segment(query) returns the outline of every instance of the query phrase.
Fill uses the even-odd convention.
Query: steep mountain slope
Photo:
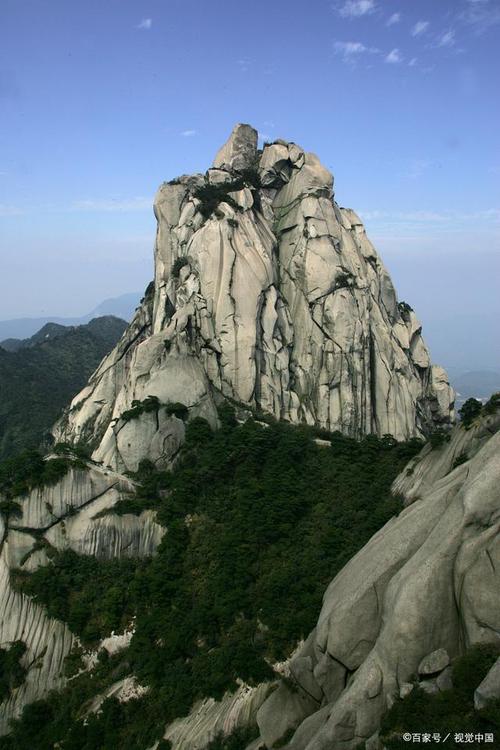
[[[6,351],[0,348],[0,460],[25,448],[37,446],[48,431],[61,410],[84,383],[103,357],[116,343],[126,328],[126,322],[113,317],[104,317],[93,320],[85,326],[68,328],[54,324],[48,324],[30,339],[18,342],[17,351]]]
[[[135,469],[140,457],[167,463],[177,451],[181,437],[170,419],[155,429],[155,416],[125,423],[120,416],[136,402],[154,395],[160,402],[183,401],[192,417],[201,415],[216,424],[215,406],[222,396],[295,423],[305,422],[354,436],[372,433],[404,439],[428,433],[437,425],[448,425],[453,416],[453,392],[443,369],[431,365],[416,316],[407,303],[399,303],[390,279],[355,212],[340,208],[333,200],[333,178],[316,157],[292,143],[278,141],[257,152],[257,132],[248,125],[238,125],[205,176],[183,177],[161,186],[154,202],[158,225],[155,253],[155,279],[120,345],[111,353],[77,397],[56,430],[56,438],[65,441],[90,440],[95,448],[94,457],[118,470]],[[143,440],[144,432],[158,432],[153,453],[150,439]],[[129,444],[137,446],[132,456],[126,451]]]
[[[6,351],[13,352],[18,351],[22,349],[31,347],[46,340],[56,338],[69,332],[69,328],[60,324],[50,322],[43,325],[32,337],[25,339],[10,338],[0,342],[0,347]]]
[[[310,750],[354,746],[374,733],[400,681],[408,678],[420,658],[439,647],[454,655],[470,640],[495,637],[496,603],[479,612],[496,584],[495,573],[477,583],[473,549],[491,552],[498,475],[495,414],[467,448],[461,426],[431,459],[427,447],[395,484],[411,507],[389,493],[397,474],[421,446],[420,439],[440,428],[445,436],[453,420],[453,393],[444,370],[431,364],[414,311],[397,299],[388,275],[355,214],[334,202],[332,178],[315,156],[280,140],[258,152],[256,130],[239,124],[205,175],[184,176],[161,187],[154,203],[158,222],[154,278],[131,324],[55,426],[56,452],[25,477],[16,462],[3,471],[1,506],[0,648],[21,654],[16,679],[0,709],[0,731],[28,704],[21,722],[0,745],[10,749],[59,746],[71,750],[124,747],[135,750],[207,748],[216,735],[241,730],[242,749],[258,733],[248,750],[283,745]],[[311,633],[324,589],[331,578],[317,627]],[[458,444],[465,458],[450,474]],[[420,496],[404,483],[412,477],[421,484]],[[67,680],[68,656],[78,674]],[[93,452],[82,459],[81,444]]]
[[[449,442],[433,452],[427,447],[407,468],[393,485],[412,504],[388,522],[333,580],[326,592],[317,625],[289,667],[303,693],[313,697],[317,705],[299,706],[285,684],[264,703],[257,716],[261,734],[268,748],[292,727],[295,731],[287,746],[292,750],[332,750],[355,747],[378,731],[381,716],[405,684],[411,683],[424,658],[442,649],[449,658],[426,671],[435,676],[446,667],[450,660],[475,643],[499,643],[500,621],[499,573],[500,569],[500,414],[485,417],[467,431],[457,426]],[[458,454],[467,456],[463,463],[455,463]],[[279,713],[284,719],[276,724]]]

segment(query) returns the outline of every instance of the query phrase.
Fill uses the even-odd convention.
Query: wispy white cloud
[[[138,29],[145,30],[149,30],[152,28],[152,24],[153,22],[151,18],[143,18],[137,26]]]
[[[250,59],[246,58],[241,58],[236,61],[239,67],[242,72],[247,72],[249,68],[251,63]]]
[[[436,43],[438,47],[452,47],[455,43],[455,31],[451,29],[445,32],[444,32],[438,36]]]
[[[366,54],[376,54],[380,51],[376,48],[365,46],[362,42],[346,41],[347,42],[336,41],[334,44],[334,49],[335,53],[341,55],[345,62],[352,62],[361,55]]]
[[[345,18],[358,18],[373,13],[375,10],[375,0],[346,0],[343,4],[335,6],[335,8],[340,15]]]
[[[197,130],[193,129],[187,129],[183,131],[181,131],[180,135],[184,137],[191,137],[197,135]]]
[[[473,28],[474,32],[478,34],[482,34],[492,27],[500,23],[500,7],[499,3],[495,1],[490,3],[488,0],[468,0],[465,7],[458,15],[458,20],[463,23]]]
[[[413,57],[408,63],[409,66],[412,67],[416,66],[417,62],[418,61],[416,57]]]
[[[139,197],[121,199],[88,199],[75,201],[70,205],[70,211],[108,212],[127,212],[151,210],[151,198]]]
[[[4,204],[0,204],[0,217],[19,215],[25,212],[20,208],[12,205]]]
[[[429,26],[429,21],[418,20],[420,21],[416,22],[411,31],[412,36],[416,37],[426,32],[426,31]]]
[[[386,26],[391,26],[400,22],[401,18],[401,14],[398,12],[391,14],[386,23]]]
[[[403,57],[402,57],[398,48],[394,48],[385,58],[385,62],[391,64],[395,64],[399,63],[403,61]]]

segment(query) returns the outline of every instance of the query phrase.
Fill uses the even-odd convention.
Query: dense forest
[[[369,436],[359,442],[336,433],[328,434],[311,428],[254,419],[239,424],[229,404],[220,409],[221,428],[214,433],[202,418],[189,422],[181,459],[173,472],[158,472],[146,460],[134,476],[138,493],[123,502],[123,511],[137,513],[153,507],[167,532],[153,559],[104,561],[50,549],[51,564],[31,574],[17,572],[12,581],[80,636],[83,648],[95,648],[101,638],[128,625],[135,616],[135,631],[129,648],[111,657],[102,650],[95,670],[74,676],[65,690],[27,707],[11,735],[0,740],[0,747],[19,750],[35,747],[48,750],[57,742],[66,750],[100,750],[125,747],[140,750],[159,739],[168,720],[187,714],[196,699],[208,696],[219,698],[240,679],[251,685],[276,678],[271,664],[285,657],[314,626],[325,588],[338,571],[388,519],[402,508],[399,499],[391,496],[389,488],[395,476],[422,445],[418,440],[398,444],[391,436]],[[127,674],[135,674],[140,684],[152,688],[138,699],[123,703],[108,698],[98,714],[85,715],[84,705],[100,691]],[[81,654],[76,650],[67,661],[69,673],[78,673]],[[214,740],[214,748],[233,747],[220,740]]]
[[[68,328],[50,323],[32,338],[16,344],[15,351],[8,351],[0,346],[0,392],[2,396],[0,403],[0,459],[12,456],[25,449],[38,447],[62,410],[85,384],[101,360],[116,344],[126,327],[126,322],[111,316],[93,319],[86,325]]]

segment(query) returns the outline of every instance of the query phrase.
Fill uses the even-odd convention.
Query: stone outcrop
[[[155,522],[154,513],[146,510],[141,516],[112,514],[113,506],[133,490],[133,484],[127,478],[90,463],[86,469],[72,469],[55,485],[34,489],[27,496],[16,498],[22,513],[9,518],[8,527],[0,515],[0,648],[20,639],[28,647],[22,661],[27,673],[24,683],[12,691],[10,698],[0,706],[0,735],[7,731],[9,719],[19,714],[25,704],[40,699],[52,689],[61,688],[65,683],[64,660],[77,642],[65,624],[48,616],[44,608],[29,597],[14,590],[10,578],[11,572],[17,569],[30,572],[50,561],[45,550],[50,547],[60,550],[71,549],[81,554],[94,555],[100,558],[149,556],[153,554],[166,530]]]
[[[155,252],[155,278],[122,340],[92,376],[87,387],[77,395],[56,429],[56,438],[69,441],[90,440],[95,448],[93,458],[119,471],[134,470],[144,456],[160,465],[172,462],[183,438],[183,424],[158,412],[125,423],[121,416],[135,402],[154,395],[160,402],[179,401],[188,407],[190,417],[201,416],[216,424],[216,404],[224,397],[295,423],[305,422],[354,436],[389,433],[400,439],[427,434],[437,425],[447,426],[453,417],[453,394],[443,369],[432,365],[421,335],[421,325],[407,303],[399,303],[390,278],[354,210],[341,208],[334,200],[332,176],[315,155],[290,142],[278,141],[257,150],[257,132],[248,125],[237,125],[205,175],[183,176],[159,187],[154,206],[158,225]]]
[[[498,659],[489,671],[484,679],[474,692],[474,702],[476,709],[480,710],[486,706],[488,702],[500,698],[500,659]]]
[[[252,687],[242,684],[236,692],[232,694],[228,693],[219,701],[209,698],[196,703],[187,717],[177,719],[166,727],[164,738],[170,741],[176,750],[193,750],[193,748],[205,748],[218,734],[230,735],[235,729],[255,725],[257,711],[271,691],[274,686],[270,683],[264,683],[256,687]]]
[[[21,640],[28,647],[23,657],[23,666],[28,669],[26,677],[22,685],[14,690],[6,701],[0,706],[0,736],[8,730],[8,720],[19,713],[24,705],[40,698],[52,689],[61,688],[64,683],[63,671],[64,659],[74,646],[74,637],[65,624],[48,617],[43,608],[34,603],[30,598],[13,590],[10,583],[10,559],[19,543],[19,538],[9,539],[2,519],[0,517],[0,530],[2,537],[0,557],[0,647],[4,648],[14,641]],[[31,538],[31,546],[36,542]]]
[[[296,706],[296,697],[285,702],[281,714],[288,713],[288,727],[296,730],[286,747],[290,750],[323,750],[352,749],[378,732],[380,717],[398,694],[405,695],[412,689],[412,678],[420,672],[420,686],[432,693],[451,687],[449,661],[474,643],[499,642],[500,624],[500,490],[500,414],[486,418],[471,431],[456,426],[449,442],[431,452],[426,448],[411,464],[411,475],[406,468],[394,485],[400,488],[411,479],[419,483],[421,495],[382,528],[334,579],[326,591],[317,626],[295,659],[301,662],[300,669],[291,668],[299,693],[315,705],[304,720]],[[257,714],[263,740],[274,729],[269,697]],[[465,441],[474,455],[453,469],[454,457]],[[499,680],[496,666],[477,695],[477,699]],[[426,483],[422,466],[432,479]]]

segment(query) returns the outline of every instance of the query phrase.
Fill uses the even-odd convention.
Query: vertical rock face
[[[432,367],[417,318],[409,306],[399,302],[390,278],[355,212],[338,206],[333,197],[333,177],[317,158],[295,144],[278,141],[257,151],[257,132],[248,125],[237,125],[205,175],[183,176],[159,187],[154,207],[158,225],[155,253],[155,279],[125,336],[74,401],[55,432],[60,440],[93,439],[96,449],[94,456],[118,470],[135,469],[141,457],[168,463],[182,440],[182,427],[169,419],[160,424],[153,414],[128,425],[126,439],[121,414],[135,401],[154,395],[161,401],[182,401],[192,416],[200,415],[216,422],[215,402],[223,396],[290,421],[309,423],[355,436],[390,433],[399,439],[423,434],[453,418],[453,394],[443,368]]]
[[[430,453],[426,447],[394,484],[411,500],[411,505],[387,523],[334,578],[325,593],[317,625],[290,665],[299,695],[316,702],[305,711],[297,706],[296,694],[283,684],[279,713],[286,721],[278,733],[282,738],[288,730],[296,730],[286,747],[290,750],[353,750],[378,732],[380,718],[397,695],[407,693],[413,675],[418,673],[423,677],[441,675],[429,688],[435,691],[449,689],[449,673],[444,672],[450,660],[475,643],[498,643],[500,636],[500,503],[500,415],[491,416],[468,432],[457,426],[448,444]],[[264,702],[257,715],[261,736],[269,748],[276,740],[275,692]],[[457,448],[464,445],[464,434],[470,459],[454,467]],[[412,479],[419,487],[422,496],[412,494]],[[498,686],[498,667],[489,680]],[[422,482],[423,470],[432,478],[428,483]]]

